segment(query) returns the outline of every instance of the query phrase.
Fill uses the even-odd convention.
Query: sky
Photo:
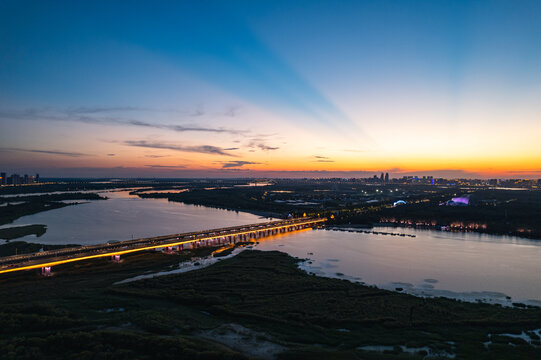
[[[541,178],[541,1],[208,1],[48,1],[0,0],[0,170],[10,173],[38,173],[44,177],[364,177],[387,171],[393,176],[416,175],[469,178]]]

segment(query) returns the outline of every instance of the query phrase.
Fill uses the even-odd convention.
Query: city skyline
[[[0,169],[9,173],[37,173],[60,177],[367,177],[384,172],[393,177],[412,175],[451,178],[541,178],[541,149],[536,138],[541,131],[541,42],[541,5],[533,2],[340,2],[211,2],[165,2],[157,6],[144,3],[68,2],[28,2],[6,2],[0,5],[0,84]]]

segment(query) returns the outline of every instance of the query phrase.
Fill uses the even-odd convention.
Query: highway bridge
[[[110,257],[115,261],[119,260],[121,255],[148,250],[164,249],[168,251],[172,251],[205,246],[217,246],[258,239],[272,235],[320,226],[326,222],[327,218],[312,218],[305,217],[292,219],[245,225],[194,232],[168,235],[149,238],[144,238],[125,241],[111,242],[103,244],[74,247],[6,257],[0,258],[0,274],[41,268],[42,274],[46,275],[50,273],[52,266],[95,258]]]

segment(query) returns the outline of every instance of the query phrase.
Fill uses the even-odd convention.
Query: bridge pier
[[[41,270],[41,275],[44,276],[51,276],[51,271],[52,267],[48,266],[46,267],[42,267]]]
[[[40,273],[45,276],[51,275],[51,267],[44,266],[53,262],[60,263],[84,260],[91,257],[97,257],[110,258],[112,262],[121,262],[120,255],[125,249],[129,252],[142,251],[148,249],[159,249],[165,252],[180,252],[185,249],[194,249],[204,246],[216,246],[236,243],[240,241],[257,241],[261,238],[278,234],[283,234],[298,230],[322,227],[327,218],[301,218],[257,224],[230,227],[205,231],[171,235],[140,239],[113,244],[102,244],[77,248],[41,252],[39,258],[31,254],[24,256],[19,255],[13,258],[0,258],[0,274],[16,271],[32,269],[40,269]],[[176,243],[180,245],[170,245]]]
[[[167,254],[173,254],[175,252],[173,247],[169,246],[169,247],[162,248],[164,249],[162,251]]]

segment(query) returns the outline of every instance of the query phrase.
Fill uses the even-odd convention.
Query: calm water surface
[[[47,232],[42,236],[38,238],[32,235],[16,240],[21,240],[46,244],[98,244],[113,240],[121,240],[177,233],[262,222],[268,220],[252,214],[184,204],[176,202],[169,202],[165,199],[142,199],[136,196],[129,195],[128,191],[99,193],[109,198],[108,200],[98,200],[22,217],[10,224],[1,227],[7,227],[18,225],[41,224],[47,225]]]
[[[301,258],[309,258],[312,263],[306,262],[300,267],[319,275],[341,278],[362,282],[393,290],[400,287],[406,292],[418,295],[453,297],[471,301],[481,300],[506,304],[516,301],[522,301],[541,306],[541,242],[510,237],[471,233],[456,233],[402,228],[382,227],[376,231],[413,234],[417,237],[407,237],[345,232],[326,230],[308,230],[295,233],[288,236],[277,236],[261,241],[257,248],[261,250],[279,250]]]

